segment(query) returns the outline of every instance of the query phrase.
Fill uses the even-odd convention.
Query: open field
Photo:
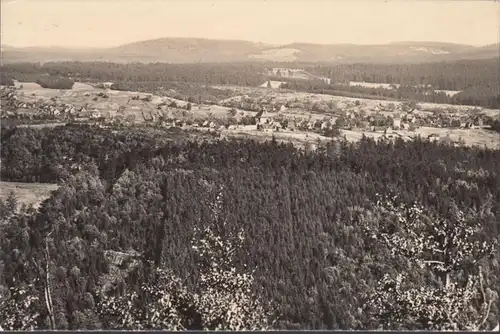
[[[444,93],[449,96],[451,97],[461,92],[461,91],[445,90],[435,90],[435,92],[440,92]]]
[[[61,103],[71,104],[77,107],[86,106],[87,110],[97,109],[102,112],[115,116],[119,108],[124,108],[125,114],[134,114],[142,119],[141,111],[148,112],[155,112],[159,104],[175,102],[180,107],[184,107],[188,102],[168,97],[164,97],[139,92],[106,90],[93,87],[89,85],[78,83],[70,90],[45,89],[34,83],[23,83],[23,88],[18,90],[19,98],[24,101],[48,100],[54,98]],[[370,111],[381,105],[393,104],[397,106],[403,102],[371,99],[366,99],[298,92],[282,91],[260,87],[218,86],[213,87],[220,89],[229,89],[234,92],[234,96],[219,103],[229,100],[239,99],[243,96],[266,99],[272,99],[278,103],[285,103],[289,101],[314,102],[335,102],[339,108],[344,109],[349,108]],[[472,110],[490,116],[500,116],[500,110],[471,106],[430,103],[419,103],[420,111],[428,111],[441,110],[460,113]],[[230,108],[218,106],[193,105],[192,111],[209,111],[218,115],[222,112],[227,112]],[[107,98],[98,97],[99,92],[106,94]],[[141,100],[150,95],[152,100],[148,101]],[[139,96],[138,101],[131,98]]]
[[[51,128],[64,125],[67,123],[45,123],[41,124],[22,124],[18,126],[21,127],[26,127],[38,129],[47,128]]]
[[[0,200],[1,198],[4,202],[12,191],[15,195],[18,201],[19,205],[26,204],[27,206],[32,205],[36,208],[45,200],[51,196],[52,191],[57,190],[59,186],[55,184],[39,183],[32,183],[10,182],[0,181]]]
[[[395,101],[371,99],[356,98],[301,92],[295,92],[284,90],[279,91],[261,87],[257,88],[250,87],[230,86],[214,86],[214,88],[225,89],[232,89],[235,93],[235,97],[239,95],[246,95],[252,97],[260,97],[266,99],[273,98],[278,102],[282,102],[298,100],[300,101],[309,100],[312,102],[327,102],[331,101],[336,102],[339,108],[353,107],[358,100],[361,107],[365,109],[374,108],[379,105],[387,105],[391,103],[397,106],[403,103],[400,101]],[[500,115],[500,109],[490,109],[481,107],[464,105],[441,104],[435,103],[419,102],[420,110],[424,111],[443,110],[448,110],[458,112],[465,112],[474,109],[488,115]]]
[[[95,88],[89,85],[81,83],[75,83],[72,89],[66,90],[49,89],[43,88],[34,83],[17,83],[18,88],[17,94],[20,101],[28,103],[34,103],[42,101],[53,101],[58,104],[73,105],[77,110],[84,108],[88,111],[95,111],[106,117],[115,117],[120,114],[125,117],[132,116],[135,118],[135,122],[140,123],[144,122],[143,114],[148,119],[152,116],[162,116],[168,118],[189,118],[206,117],[210,116],[220,118],[228,115],[231,108],[215,105],[202,105],[192,104],[192,110],[180,109],[185,107],[189,102],[168,97],[164,97],[140,92],[126,91],[120,91],[105,89]],[[239,116],[256,113],[242,111],[238,111]],[[172,107],[167,107],[174,102],[178,108]],[[158,108],[163,105],[163,108]]]
[[[441,138],[448,137],[452,140],[455,141],[463,140],[466,146],[476,146],[481,147],[485,146],[491,149],[500,149],[500,134],[496,132],[483,129],[472,129],[474,130],[456,129],[436,128],[430,127],[420,127],[413,132],[417,135],[419,134],[423,137],[426,137],[430,135],[437,135]]]

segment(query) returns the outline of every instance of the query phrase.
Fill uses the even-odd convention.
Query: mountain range
[[[414,63],[438,61],[452,61],[466,59],[485,59],[499,57],[500,51],[500,44],[495,44],[478,47],[469,45],[435,42],[400,42],[378,45],[330,44],[293,43],[284,45],[276,45],[237,40],[222,40],[191,38],[161,38],[131,43],[115,47],[101,48],[27,47],[22,48],[2,45],[2,63],[23,62],[75,61],[145,62],[192,63],[267,62],[299,62],[344,63],[364,62],[377,63]]]

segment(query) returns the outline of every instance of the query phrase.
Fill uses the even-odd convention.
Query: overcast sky
[[[1,23],[2,44],[17,46],[113,46],[135,41],[163,37],[195,37],[225,39],[239,39],[278,44],[295,42],[377,44],[399,41],[438,41],[478,45],[490,44],[499,42],[500,2],[490,1],[352,0],[127,0],[2,0]]]

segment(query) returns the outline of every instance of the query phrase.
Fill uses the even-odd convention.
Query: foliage
[[[191,310],[193,303],[192,296],[187,292],[180,279],[167,270],[157,269],[153,278],[148,282],[143,283],[138,291],[132,291],[122,296],[115,296],[103,298],[99,303],[97,307],[101,316],[106,321],[108,328],[114,329],[145,330],[183,330],[190,326],[190,320],[187,313]]]
[[[198,255],[198,265],[200,269],[200,279],[198,287],[200,292],[196,295],[196,307],[201,315],[204,330],[269,330],[271,314],[266,311],[259,297],[251,293],[254,283],[254,277],[248,273],[239,273],[236,268],[235,257],[240,250],[244,239],[243,228],[236,233],[224,233],[228,223],[225,218],[220,216],[223,212],[223,187],[211,207],[212,215],[212,222],[209,226],[196,228],[192,246]]]
[[[9,76],[2,72],[0,75],[0,85],[10,86],[14,86],[14,80]]]
[[[186,329],[247,328],[308,329],[372,329],[493,328],[497,322],[499,285],[494,283],[500,274],[499,252],[492,252],[498,232],[497,218],[500,194],[498,167],[500,151],[454,147],[424,140],[384,142],[363,137],[357,144],[335,139],[310,153],[294,148],[291,144],[245,140],[216,140],[198,133],[161,131],[153,128],[105,129],[89,126],[71,126],[49,129],[1,128],[2,180],[56,182],[61,186],[37,210],[4,217],[0,223],[0,285],[8,288],[27,285],[40,277],[39,272],[27,264],[43,255],[47,233],[51,232],[49,269],[55,322],[58,329],[160,328],[181,326]],[[49,328],[44,303],[36,303],[36,328]],[[386,273],[392,285],[402,274],[397,292],[384,288]],[[399,318],[387,318],[383,311],[388,304],[395,313],[407,314]],[[32,295],[43,299],[43,284],[35,284]],[[398,194],[397,200],[378,202],[377,192],[387,197]],[[436,307],[411,307],[411,303],[433,302]],[[141,312],[141,304],[161,314]],[[227,315],[234,305],[239,317]],[[239,287],[237,295],[224,286]],[[423,292],[412,300],[410,294],[418,290]],[[220,202],[215,201],[217,192],[223,195]],[[103,308],[120,311],[108,314]],[[441,239],[444,230],[451,237]],[[218,261],[211,261],[207,255],[212,254]],[[270,321],[279,314],[278,323]],[[448,296],[439,305],[440,296]]]
[[[120,329],[157,329],[180,330],[197,326],[204,330],[236,330],[259,329],[265,328],[268,321],[268,315],[257,297],[250,294],[253,283],[252,275],[237,273],[233,258],[243,238],[241,230],[236,237],[230,234],[223,238],[215,232],[225,227],[225,223],[220,223],[219,216],[221,209],[221,194],[219,194],[212,208],[213,222],[202,230],[195,229],[195,236],[193,240],[193,247],[199,255],[199,263],[200,276],[196,293],[189,292],[177,276],[168,271],[156,268],[154,277],[142,285],[138,293],[134,291],[121,297],[104,298],[98,306],[101,316],[113,319],[108,324],[111,328]]]
[[[43,88],[58,89],[70,89],[73,87],[74,83],[75,82],[70,79],[62,77],[56,77],[44,76],[35,81]]]
[[[481,235],[482,225],[478,223],[478,218],[495,219],[491,211],[491,202],[486,201],[479,210],[465,213],[452,204],[450,220],[426,214],[423,206],[416,204],[409,206],[403,203],[395,204],[396,198],[379,200],[378,204],[384,217],[382,225],[365,227],[371,238],[379,241],[387,247],[397,263],[399,255],[407,260],[412,274],[420,273],[440,278],[437,282],[425,283],[425,279],[415,280],[405,271],[393,277],[387,273],[378,285],[375,295],[371,299],[371,307],[376,310],[376,316],[380,317],[389,326],[417,326],[421,329],[444,330],[476,330],[483,326],[490,315],[491,305],[498,297],[490,288],[485,291],[482,273],[479,267],[479,273],[475,273],[475,265],[485,257],[495,255],[498,247],[498,235],[489,236]],[[477,308],[472,306],[480,304]]]
[[[8,296],[0,295],[0,326],[5,330],[20,330],[24,331],[36,329],[40,314],[38,310],[40,306],[38,297],[32,284],[27,284],[29,285],[11,287]]]

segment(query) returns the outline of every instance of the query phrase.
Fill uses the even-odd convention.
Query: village
[[[302,134],[309,139],[325,140],[350,133],[354,139],[360,134],[391,140],[397,138],[408,140],[419,136],[433,141],[446,140],[455,145],[463,145],[462,135],[452,140],[443,130],[448,130],[474,131],[484,130],[494,120],[491,115],[477,108],[434,108],[412,101],[382,101],[318,96],[313,94],[280,94],[279,90],[264,88],[247,94],[236,91],[233,97],[222,100],[214,105],[196,104],[159,95],[134,92],[118,92],[110,89],[112,83],[97,84],[92,86],[79,83],[75,90],[62,91],[46,89],[26,90],[22,84],[15,87],[1,87],[1,118],[35,124],[52,123],[94,123],[102,127],[129,126],[136,124],[147,124],[158,128],[179,127],[224,132],[225,135],[242,134],[269,136],[278,133],[284,138]]]

